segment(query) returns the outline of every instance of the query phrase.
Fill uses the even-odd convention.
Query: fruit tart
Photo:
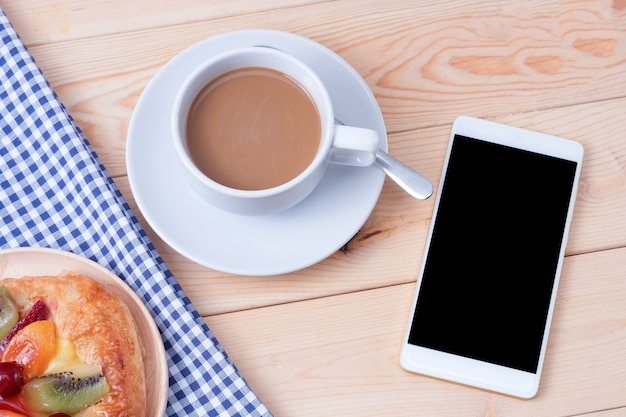
[[[134,321],[126,305],[115,295],[95,280],[75,273],[66,273],[56,276],[9,278],[0,280],[0,417],[35,417],[146,416],[146,386],[142,348]]]

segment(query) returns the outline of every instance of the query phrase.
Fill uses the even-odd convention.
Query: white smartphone
[[[401,353],[401,365],[407,370],[522,398],[531,398],[537,393],[563,258],[581,170],[583,148],[578,142],[461,115],[454,122],[420,272],[412,310]]]

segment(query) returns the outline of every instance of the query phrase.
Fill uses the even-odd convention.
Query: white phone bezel
[[[411,311],[403,343],[400,361],[402,367],[406,370],[489,390],[521,398],[532,398],[537,392],[545,354],[564,254],[576,196],[584,151],[579,142],[466,116],[459,116],[454,122],[442,171],[441,180],[445,178],[455,134],[573,161],[577,163],[574,184],[571,194],[564,235],[552,292],[537,372],[531,373],[414,345],[407,343],[419,293],[422,276],[429,250],[424,251]],[[426,242],[426,250],[430,245],[441,194],[438,191],[435,203],[431,222]]]

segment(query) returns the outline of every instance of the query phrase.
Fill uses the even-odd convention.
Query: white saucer
[[[176,56],[159,71],[147,86],[139,100],[132,116],[127,136],[126,161],[130,187],[140,210],[154,231],[172,248],[194,262],[224,272],[243,275],[274,275],[295,271],[319,262],[337,251],[358,232],[372,212],[383,186],[384,172],[373,166],[364,168],[330,165],[319,187],[300,204],[282,213],[270,216],[252,217],[232,215],[215,208],[197,196],[184,181],[179,170],[173,146],[169,139],[171,106],[176,92],[186,75],[208,57],[229,49],[257,45],[269,46],[289,52],[311,66],[326,84],[334,104],[336,118],[345,124],[373,129],[380,134],[382,150],[387,150],[387,137],[383,118],[373,94],[358,73],[340,57],[325,47],[309,39],[288,33],[270,30],[242,30],[215,36],[193,45]]]

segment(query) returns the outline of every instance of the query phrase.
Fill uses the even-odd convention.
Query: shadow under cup
[[[331,101],[327,91],[319,78],[308,66],[282,51],[265,47],[250,47],[230,51],[209,59],[189,75],[181,87],[174,102],[172,139],[186,180],[200,197],[216,207],[228,212],[243,215],[264,215],[279,212],[294,206],[312,192],[323,177],[328,162],[327,157],[332,145],[335,126]]]

